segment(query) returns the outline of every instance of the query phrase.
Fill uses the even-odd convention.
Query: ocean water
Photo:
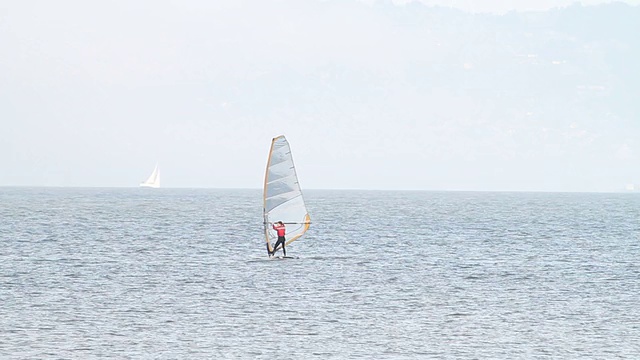
[[[636,194],[309,191],[304,192],[313,223],[307,235],[286,248],[296,259],[268,260],[262,236],[261,191],[255,190],[0,188],[0,359],[214,359],[639,359],[640,351],[640,197]]]

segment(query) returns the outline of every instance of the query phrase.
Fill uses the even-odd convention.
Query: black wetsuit
[[[282,245],[282,248],[284,256],[286,256],[285,241],[285,237],[283,236],[278,236],[278,240],[277,241],[274,245],[273,248],[273,252],[270,254],[274,255],[279,245]]]

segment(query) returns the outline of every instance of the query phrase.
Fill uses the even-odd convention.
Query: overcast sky
[[[136,186],[150,174],[157,161],[161,165],[162,187],[261,188],[271,138],[283,133],[290,141],[302,188],[361,189],[600,191],[621,190],[626,183],[640,183],[638,126],[617,132],[598,129],[609,142],[592,145],[599,135],[576,119],[564,119],[558,128],[539,127],[540,142],[521,144],[512,134],[532,127],[514,121],[505,126],[504,113],[467,94],[464,108],[455,93],[408,85],[405,75],[420,64],[448,58],[450,49],[433,36],[428,23],[412,28],[371,9],[373,1],[267,1],[153,1],[149,0],[100,2],[64,1],[5,1],[0,4],[0,186]],[[570,5],[571,1],[451,1],[421,1],[428,5],[452,6],[477,13],[540,10]],[[572,157],[569,172],[565,158],[556,157],[553,149]],[[476,39],[463,25],[459,36]],[[590,5],[606,1],[582,1]],[[535,106],[526,113],[535,114]]]

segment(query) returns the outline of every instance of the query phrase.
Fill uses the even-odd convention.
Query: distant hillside
[[[365,103],[378,103],[383,99],[393,108],[394,96],[426,97],[426,102],[433,98],[453,96],[470,107],[468,116],[479,116],[478,102],[482,103],[484,109],[492,107],[491,116],[511,120],[515,117],[531,117],[542,123],[580,119],[595,122],[617,119],[624,123],[638,118],[640,111],[637,99],[640,95],[640,7],[617,3],[595,6],[576,5],[546,12],[513,12],[503,15],[471,14],[449,8],[431,7],[417,3],[399,6],[382,1],[371,6],[362,5],[341,6],[335,1],[316,6],[318,22],[338,16],[342,19],[337,22],[338,34],[326,34],[329,48],[332,40],[351,42],[353,47],[345,47],[344,58],[335,59],[338,46],[301,63],[284,56],[278,66],[258,65],[260,74],[243,84],[231,79],[239,95],[255,94],[247,98],[264,106],[280,107],[285,100],[312,104],[313,110],[324,111],[338,107],[342,110]],[[348,25],[355,29],[363,29],[360,37],[351,35],[346,39],[339,39],[339,31]],[[379,44],[379,54],[366,43],[368,35]],[[297,29],[303,34],[315,31],[311,22]],[[432,108],[439,108],[442,104],[436,101]],[[372,23],[380,27],[374,32]],[[369,54],[348,56],[360,52]]]

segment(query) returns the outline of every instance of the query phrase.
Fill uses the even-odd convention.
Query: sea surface
[[[45,188],[0,188],[0,359],[521,359],[640,359],[640,194],[333,191],[305,190],[305,196],[313,223],[307,235],[286,248],[295,259],[268,260],[262,234],[262,199],[261,190]]]

